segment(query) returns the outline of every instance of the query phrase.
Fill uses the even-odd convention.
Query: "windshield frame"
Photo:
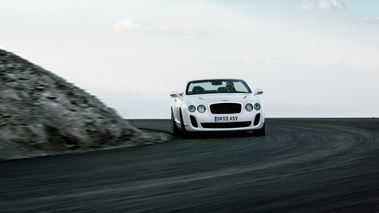
[[[188,82],[186,87],[185,94],[190,96],[193,95],[198,95],[215,94],[231,94],[252,93],[251,89],[250,88],[244,80],[238,79],[205,79],[203,80],[196,80]],[[240,83],[246,88],[247,92],[243,91],[225,92],[217,92],[217,90],[205,92],[206,93],[200,93],[192,94],[192,91],[191,93],[190,88],[191,84],[205,83],[209,82],[228,82],[230,81],[234,83],[238,82]],[[222,84],[218,85],[221,86],[222,86]]]

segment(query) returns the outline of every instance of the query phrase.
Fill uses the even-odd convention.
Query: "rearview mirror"
[[[256,89],[255,91],[255,95],[262,95],[263,94],[263,90],[259,89]]]
[[[173,98],[179,97],[180,96],[179,92],[175,91],[173,92],[169,95]]]
[[[212,81],[212,83],[210,84],[218,86],[222,85],[222,81]]]

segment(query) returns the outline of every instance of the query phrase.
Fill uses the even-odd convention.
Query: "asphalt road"
[[[379,212],[379,119],[267,119],[266,136],[256,137],[248,133],[199,135],[191,139],[173,138],[165,143],[142,147],[96,152],[0,162],[0,212],[234,212]],[[170,124],[168,120],[134,120],[133,124],[138,127],[147,129],[168,131]]]

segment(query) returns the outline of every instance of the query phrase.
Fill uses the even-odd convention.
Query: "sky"
[[[261,99],[265,102],[266,117],[379,117],[379,1],[374,0],[225,0],[5,0],[0,0],[0,48],[18,55],[62,77],[66,80],[94,95],[126,119],[146,119],[169,118],[171,102],[170,92],[184,90],[187,82],[194,79],[215,78],[240,78],[245,80],[253,90],[260,87],[264,92]]]

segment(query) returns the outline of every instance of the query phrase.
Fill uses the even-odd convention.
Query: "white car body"
[[[185,91],[181,93],[177,92],[173,92],[170,96],[174,98],[171,108],[171,112],[172,130],[173,134],[180,134],[184,137],[193,132],[228,131],[254,130],[254,134],[265,135],[265,116],[263,103],[259,97],[264,91],[257,89],[253,93],[246,83],[242,80],[238,79],[205,79],[203,80],[197,80],[188,82]],[[228,82],[238,89],[228,93],[223,87],[227,87]],[[195,89],[200,89],[200,91],[195,91]],[[203,88],[198,88],[200,86]]]

